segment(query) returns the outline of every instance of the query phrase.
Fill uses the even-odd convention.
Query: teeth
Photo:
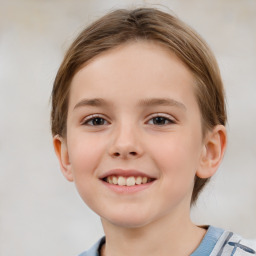
[[[114,183],[112,181],[112,177],[110,176],[108,177],[107,178],[107,182],[111,184]]]
[[[140,177],[137,177],[135,182],[136,182],[137,185],[140,185],[142,182],[142,177],[138,176]]]
[[[129,176],[131,177],[115,176],[108,176],[106,180],[109,184],[119,185],[120,186],[131,186],[145,184],[151,181],[152,179],[145,177],[137,176],[139,177]]]
[[[143,177],[142,180],[143,185],[144,184],[147,183],[148,179],[147,177]]]
[[[129,177],[128,179],[127,177],[126,184],[128,186],[134,186],[135,184],[135,178],[133,177]]]
[[[112,180],[113,182],[113,184],[117,185],[118,184],[118,180],[116,176],[113,176]]]
[[[118,176],[118,183],[117,181],[118,185],[122,186],[126,185],[126,179],[124,177],[120,176],[119,178]]]

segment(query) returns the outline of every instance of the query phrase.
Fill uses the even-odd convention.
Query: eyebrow
[[[100,98],[95,98],[91,99],[83,99],[76,104],[74,108],[74,109],[85,106],[102,107],[109,105],[106,101]]]
[[[140,100],[138,105],[141,107],[152,107],[161,105],[162,106],[172,106],[180,108],[186,110],[186,106],[182,103],[173,99],[169,98],[148,98],[150,99],[146,99]],[[83,99],[76,104],[74,108],[74,110],[77,108],[86,106],[99,107],[105,107],[111,105],[111,104],[101,98],[95,98],[91,99]]]
[[[142,106],[150,107],[151,106],[160,106],[158,105],[165,106],[172,106],[184,109],[185,110],[186,110],[186,106],[182,103],[173,99],[169,98],[152,98],[148,99],[144,99],[139,102],[139,105]]]

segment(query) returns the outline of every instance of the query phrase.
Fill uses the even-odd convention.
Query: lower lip
[[[109,189],[117,193],[124,194],[130,194],[142,191],[152,186],[154,182],[155,181],[152,181],[148,183],[139,185],[129,186],[123,186],[111,184],[104,181],[101,182]]]

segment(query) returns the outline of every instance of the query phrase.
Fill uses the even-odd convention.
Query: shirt
[[[198,247],[190,256],[256,256],[256,241],[248,240],[244,239],[240,236],[229,231],[225,231],[222,229],[211,226],[210,225],[203,239]],[[83,252],[78,256],[100,256],[100,250],[101,246],[105,243],[105,237],[103,237],[87,251]]]

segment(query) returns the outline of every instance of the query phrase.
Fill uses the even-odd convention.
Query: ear
[[[53,139],[53,143],[56,155],[59,161],[60,167],[63,174],[66,178],[69,181],[73,181],[73,173],[71,167],[71,163],[70,165],[68,150],[66,140],[61,137],[62,136],[56,135]]]
[[[223,158],[226,147],[227,141],[226,128],[222,125],[216,125],[213,130],[209,131],[205,137],[205,139],[201,157],[199,167],[196,173],[197,177],[205,179],[208,178],[214,175],[216,172]]]

